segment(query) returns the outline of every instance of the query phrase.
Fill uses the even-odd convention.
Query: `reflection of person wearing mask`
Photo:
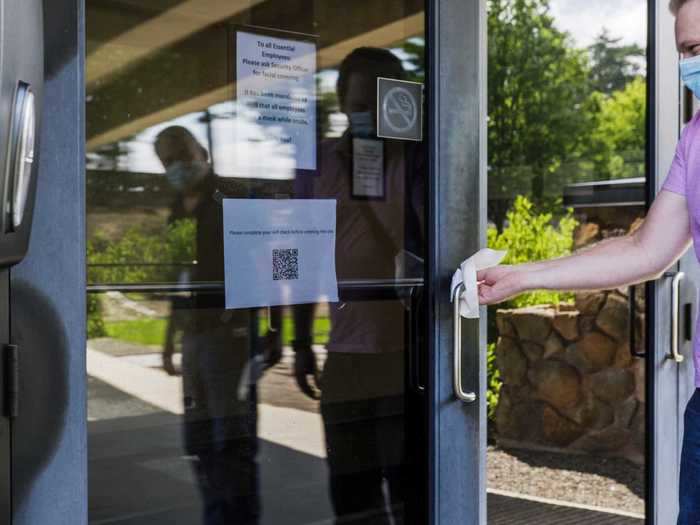
[[[404,391],[405,311],[400,300],[363,300],[330,305],[331,329],[327,346],[328,354],[321,380],[321,407],[327,444],[331,497],[338,523],[386,524],[403,522],[404,478]],[[341,109],[349,118],[350,127],[341,138],[325,140],[321,145],[320,169],[316,176],[298,180],[297,189],[299,196],[337,199],[337,234],[336,257],[337,273],[340,280],[392,280],[396,274],[396,255],[404,249],[420,254],[422,186],[418,148],[400,141],[378,140],[375,132],[377,89],[377,77],[404,78],[401,63],[390,51],[360,47],[341,63],[338,81],[338,93]],[[295,310],[296,338],[294,344],[296,356],[295,371],[299,385],[308,394],[312,393],[305,376],[316,374],[316,364],[311,348],[311,324],[314,306],[297,306]],[[364,188],[354,169],[359,146],[378,154],[381,160],[374,164],[374,179]]]
[[[247,380],[242,375],[251,353],[250,328],[251,312],[247,310],[225,311],[223,293],[194,293],[185,311],[182,304],[174,303],[164,360],[167,368],[172,349],[175,330],[182,330],[183,387],[185,410],[185,445],[187,454],[197,457],[194,466],[204,503],[204,524],[209,525],[257,525],[259,515],[255,392],[252,385],[246,395],[240,396],[239,385]],[[236,180],[217,177],[210,168],[206,151],[185,128],[174,126],[161,131],[156,140],[155,149],[165,168],[169,182],[179,190],[173,208],[171,221],[188,217],[196,220],[196,243],[197,263],[193,268],[191,277],[194,282],[224,282],[223,233],[221,198],[241,196],[242,189]]]

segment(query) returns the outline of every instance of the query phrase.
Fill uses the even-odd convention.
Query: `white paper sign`
[[[384,198],[384,171],[383,148],[383,141],[358,138],[353,138],[353,197],[380,198]]]
[[[230,309],[338,301],[338,290],[335,264],[336,200],[260,199],[224,199],[223,204],[226,307]]]
[[[310,42],[280,38],[238,31],[236,38],[236,91],[239,113],[236,123],[237,162],[241,164],[241,171],[264,168],[268,158],[250,159],[250,146],[256,147],[260,143],[272,143],[277,157],[289,156],[293,161],[293,169],[315,170],[317,161],[316,94],[315,82],[316,64],[316,45]],[[276,166],[280,164],[280,159],[275,159]],[[257,175],[248,173],[242,175]]]

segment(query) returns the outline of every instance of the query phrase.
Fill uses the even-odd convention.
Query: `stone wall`
[[[629,345],[629,306],[627,288],[614,291],[578,294],[574,305],[547,306],[498,311],[497,318],[499,337],[496,350],[497,363],[503,383],[496,412],[496,438],[505,446],[533,447],[621,456],[637,461],[644,461],[645,401],[644,360],[632,357]],[[644,315],[639,313],[635,319],[636,345],[638,352],[644,349]],[[637,312],[644,312],[644,300],[637,298]]]

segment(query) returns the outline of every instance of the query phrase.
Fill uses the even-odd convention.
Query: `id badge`
[[[383,141],[370,139],[358,138],[353,138],[352,196],[355,198],[366,199],[385,199],[384,154]]]

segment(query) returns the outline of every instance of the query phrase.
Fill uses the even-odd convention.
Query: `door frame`
[[[430,223],[429,286],[434,308],[430,344],[431,379],[434,386],[430,391],[431,515],[434,524],[468,523],[481,525],[486,523],[486,367],[485,363],[486,333],[485,310],[479,321],[462,321],[463,379],[467,387],[477,393],[477,402],[468,406],[457,400],[453,391],[452,309],[449,298],[449,277],[464,258],[486,245],[486,132],[487,100],[486,96],[487,46],[485,0],[432,0],[428,8],[430,149],[431,155]],[[682,438],[683,411],[692,390],[692,345],[687,339],[680,342],[685,361],[681,366],[667,359],[671,337],[671,279],[668,275],[647,285],[647,382],[647,520],[654,525],[676,521],[678,493],[678,468]],[[673,19],[665,0],[648,0],[648,121],[647,125],[648,203],[658,194],[672,160],[681,127],[682,91],[679,78]],[[692,323],[700,307],[697,294],[700,270],[691,249],[673,270],[687,274],[681,293],[681,305],[692,304]],[[681,315],[680,333],[689,333],[684,320]]]
[[[437,525],[484,524],[486,519],[486,364],[485,360],[486,334],[485,307],[479,320],[463,321],[462,336],[463,381],[465,388],[478,394],[476,403],[466,404],[456,398],[453,383],[453,311],[450,299],[450,281],[452,274],[464,259],[486,244],[486,119],[487,109],[486,86],[486,0],[434,0],[428,3],[429,134],[431,157],[430,173],[429,250],[428,280],[432,314],[430,341],[430,457],[431,473],[430,494],[432,523]]]
[[[5,405],[6,401],[2,395],[2,409],[0,416],[0,522],[9,523],[11,519],[11,496],[12,492],[11,483],[11,470],[12,466],[11,455],[11,421],[6,416]],[[5,345],[10,344],[10,269],[0,269],[0,392],[5,392]]]
[[[12,524],[17,525],[81,525],[87,523],[87,422],[85,350],[86,315],[85,304],[85,128],[84,70],[85,36],[83,0],[44,0],[45,77],[43,105],[51,110],[43,112],[39,139],[41,146],[37,182],[38,186],[30,244],[26,259],[11,270],[10,309],[14,326],[18,304],[29,298],[37,307],[34,313],[40,321],[36,323],[37,334],[61,334],[56,338],[40,337],[40,342],[23,354],[21,344],[19,354],[19,414],[12,424]],[[61,388],[60,397],[41,396],[48,384]],[[58,363],[63,365],[47,369],[46,363]],[[47,319],[46,312],[56,314]],[[51,433],[45,430],[51,424]]]

